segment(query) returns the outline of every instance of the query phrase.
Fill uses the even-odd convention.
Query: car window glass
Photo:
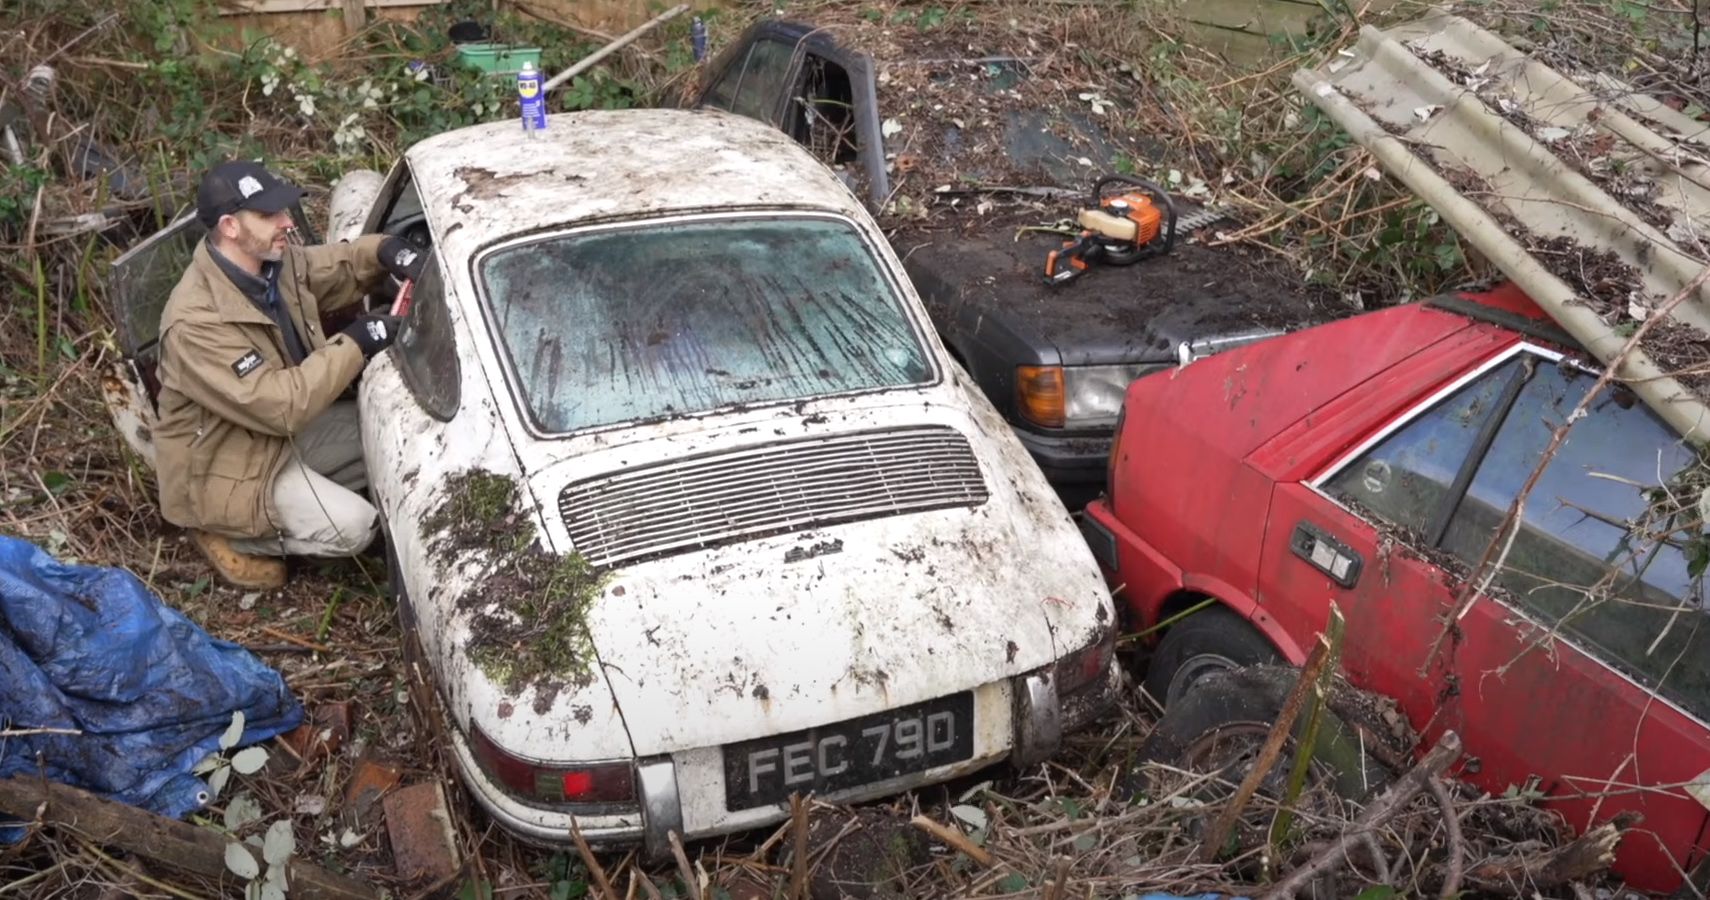
[[[755,43],[750,53],[735,97],[729,108],[734,113],[767,122],[772,124],[779,97],[785,89],[793,52],[793,47],[777,41],[762,40]]]
[[[747,64],[748,57],[752,55],[754,45],[750,45],[741,51],[741,56],[724,69],[721,75],[706,91],[700,101],[700,106],[727,110],[731,109],[740,82]]]
[[[420,196],[417,186],[406,167],[400,174],[400,179],[381,219],[380,230],[385,233],[404,237],[420,247],[426,248],[431,245]]]
[[[1497,581],[1524,608],[1609,663],[1701,715],[1710,718],[1710,622],[1704,621],[1702,584],[1691,575],[1679,543],[1657,539],[1677,526],[1640,526],[1634,535],[1629,524],[1645,520],[1649,502],[1645,493],[1692,463],[1694,455],[1650,409],[1622,389],[1600,393],[1585,418],[1577,421],[1527,497],[1521,527],[1508,551]],[[1542,458],[1554,432],[1590,390],[1595,378],[1568,367],[1540,363],[1505,420],[1453,517],[1443,542],[1444,548],[1472,565],[1478,561],[1515,498]]]
[[[540,428],[553,432],[652,419],[731,406],[918,383],[932,377],[928,355],[894,285],[885,277],[873,249],[847,221],[790,217],[779,219],[728,219],[664,223],[556,235],[496,250],[479,264],[482,286],[529,411]]]
[[[397,340],[397,358],[406,384],[416,399],[429,414],[441,420],[450,420],[458,408],[460,397],[460,371],[452,326],[444,295],[443,280],[437,260],[430,257],[425,264],[421,279],[415,283],[411,309]]]
[[[1398,429],[1324,483],[1324,491],[1351,507],[1420,536],[1425,533],[1437,510],[1446,501],[1449,488],[1518,365],[1513,359],[1488,371]]]

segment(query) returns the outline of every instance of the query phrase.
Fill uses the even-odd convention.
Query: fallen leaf
[[[282,819],[273,823],[267,831],[263,846],[263,858],[272,866],[281,866],[295,853],[296,845],[291,822],[287,819]]]
[[[889,138],[900,133],[903,129],[902,123],[894,118],[884,120],[881,126],[881,135],[885,138]]]
[[[228,870],[244,880],[252,880],[260,875],[260,867],[256,860],[244,846],[235,842],[226,844],[225,853],[225,863]]]
[[[250,792],[236,794],[228,803],[224,815],[224,823],[227,830],[235,832],[249,824],[258,821],[262,818],[262,810],[259,802]]]
[[[218,745],[220,749],[225,750],[236,746],[244,731],[246,722],[244,713],[240,710],[234,712],[231,723],[219,740]]]
[[[231,768],[243,775],[251,775],[258,771],[267,763],[268,753],[266,749],[259,746],[254,746],[238,752],[231,758]]]
[[[958,805],[952,807],[951,811],[954,816],[972,828],[976,829],[985,827],[988,821],[988,815],[978,807],[970,805]]]

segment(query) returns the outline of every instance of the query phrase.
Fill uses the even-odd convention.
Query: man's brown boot
[[[200,530],[191,530],[191,538],[215,570],[220,579],[235,587],[258,590],[269,590],[281,587],[285,584],[286,567],[283,559],[246,554],[235,549],[226,537]]]

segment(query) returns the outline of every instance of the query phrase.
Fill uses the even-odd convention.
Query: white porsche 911
[[[564,114],[537,140],[510,121],[462,129],[416,143],[387,176],[346,177],[334,205],[372,210],[335,225],[331,240],[384,230],[432,248],[397,345],[371,362],[359,386],[365,453],[391,549],[402,619],[437,682],[466,784],[498,823],[529,840],[568,843],[572,820],[595,845],[642,844],[650,854],[667,854],[671,831],[688,840],[780,821],[792,794],[854,801],[954,777],[999,761],[1034,765],[1101,709],[1117,688],[1112,600],[1076,527],[1012,432],[944,350],[880,229],[836,177],[775,129],[725,113],[653,110]]]

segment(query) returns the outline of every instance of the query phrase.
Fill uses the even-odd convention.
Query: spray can
[[[517,73],[517,91],[520,103],[522,124],[526,135],[532,139],[547,129],[547,110],[545,93],[542,88],[542,80],[532,61],[524,61],[522,70]]]
[[[707,55],[708,45],[708,35],[705,22],[697,15],[692,21],[691,28],[691,41],[694,60],[698,63],[703,61]]]

